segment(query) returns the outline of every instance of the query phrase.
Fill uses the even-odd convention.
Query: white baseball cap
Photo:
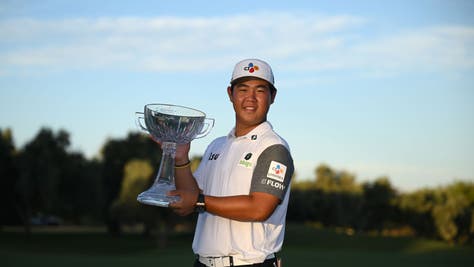
[[[231,84],[236,80],[243,77],[254,77],[262,79],[268,82],[274,87],[274,76],[271,68],[269,64],[262,60],[258,59],[246,59],[241,61],[236,64],[233,71],[231,80]]]

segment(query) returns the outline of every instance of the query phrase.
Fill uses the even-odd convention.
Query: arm
[[[176,190],[168,192],[168,195],[173,196],[180,196],[181,200],[175,203],[170,203],[169,207],[173,209],[175,213],[184,216],[189,214],[193,212],[197,197],[200,191],[197,183],[195,178],[192,173],[189,165],[183,168],[175,168],[175,180]],[[190,149],[190,144],[183,145],[178,145],[176,150],[175,159],[175,166],[185,165],[190,162],[188,154]]]
[[[205,196],[205,202],[207,211],[216,215],[227,218],[240,221],[264,221],[270,216],[278,205],[280,201],[277,197],[267,193],[258,192],[254,192],[249,195],[244,195],[224,197]]]
[[[191,171],[190,166],[187,166],[183,168],[175,168],[175,185],[178,190],[185,190],[199,193],[199,188],[197,183]],[[186,164],[190,162],[188,155],[190,144],[179,146],[177,148],[175,159],[175,166],[181,166]]]
[[[207,212],[223,217],[240,221],[264,221],[270,216],[283,198],[294,170],[292,158],[287,149],[280,145],[270,147],[262,153],[252,178],[252,186],[249,195],[228,196],[224,197],[209,196],[205,196],[204,200]],[[171,194],[180,196],[182,200],[169,206],[179,215],[186,215],[193,212],[199,191],[198,185],[189,168],[184,169],[176,169],[175,175],[178,190],[171,192]],[[269,170],[272,166],[274,160],[278,160],[287,171],[279,178],[282,180],[280,186],[274,187],[275,182],[271,181],[267,177]],[[188,160],[176,160],[177,164],[186,163]]]
[[[204,196],[206,208],[206,211],[219,216],[240,221],[264,221],[271,215],[280,202],[280,199],[270,194],[261,192],[254,192],[248,195],[228,196],[224,197],[208,196]],[[170,204],[170,207],[173,208],[176,213],[182,216],[188,215],[194,211],[195,205],[199,191],[191,189],[191,190],[178,189],[178,190],[170,192],[170,195],[178,195],[182,198],[180,202]]]
[[[280,201],[277,197],[270,194],[259,192],[254,192],[248,195],[231,196],[225,197],[205,196],[206,211],[219,216],[235,220],[244,221],[265,221],[273,212]],[[172,195],[179,195],[181,198],[181,202],[170,204],[176,213],[182,216],[188,215],[194,211],[196,201],[200,191],[196,181],[191,171],[190,167],[175,169],[175,182],[177,190],[169,193]],[[189,160],[177,160],[176,166],[184,164]]]
[[[217,214],[223,214],[227,217],[235,220],[254,221],[264,221],[270,217],[275,209],[283,199],[289,187],[294,170],[293,161],[287,148],[282,145],[273,145],[268,147],[259,155],[255,169],[253,171],[249,196],[244,196],[228,197],[229,202],[211,197],[205,197],[206,206],[210,212]]]

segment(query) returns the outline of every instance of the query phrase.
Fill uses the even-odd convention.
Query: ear
[[[233,102],[233,97],[232,93],[231,86],[228,86],[227,89],[227,91],[230,101]]]
[[[269,103],[273,104],[277,93],[277,92],[276,88],[271,95],[271,102]]]

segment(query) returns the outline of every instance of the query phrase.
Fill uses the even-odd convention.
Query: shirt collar
[[[258,139],[258,136],[269,130],[271,130],[274,128],[273,127],[270,122],[266,121],[256,127],[248,133],[245,135],[237,138],[235,135],[235,127],[231,130],[227,136],[228,138],[239,139],[245,139],[254,140]]]

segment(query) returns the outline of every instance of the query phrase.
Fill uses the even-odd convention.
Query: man
[[[232,74],[231,85],[226,89],[235,112],[235,126],[227,136],[218,138],[209,145],[197,170],[193,175],[189,167],[190,163],[188,155],[190,144],[178,146],[175,159],[175,179],[177,190],[168,194],[181,196],[181,201],[169,205],[179,215],[187,215],[197,209],[199,213],[192,249],[198,255],[194,266],[278,266],[275,253],[281,250],[284,236],[285,223],[289,194],[290,181],[294,170],[293,162],[287,142],[276,134],[267,120],[267,114],[277,92],[271,67],[265,62],[257,59],[247,59],[237,63]]]

